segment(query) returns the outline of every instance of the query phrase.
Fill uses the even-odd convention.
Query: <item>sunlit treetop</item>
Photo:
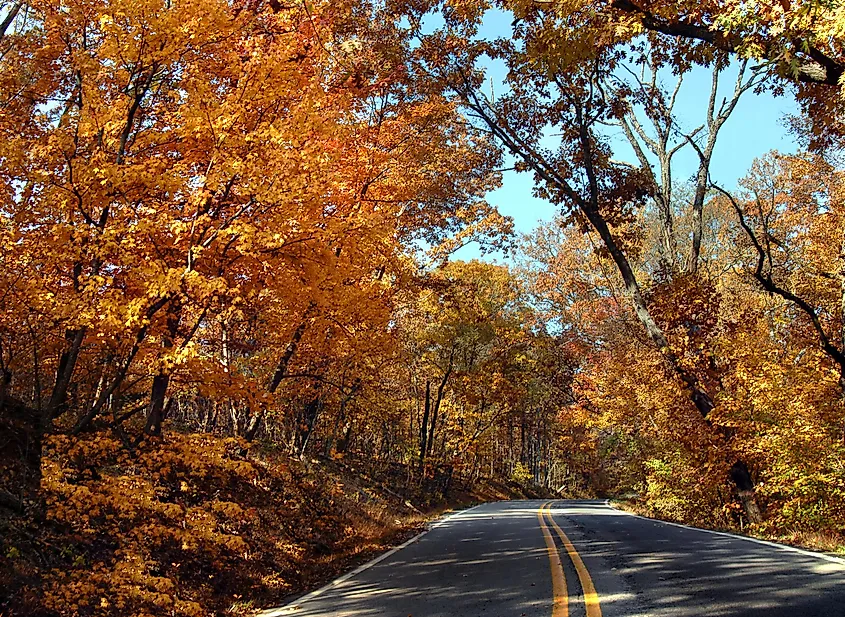
[[[728,1],[600,0],[450,0],[445,2],[412,0],[399,5],[417,15],[431,11],[442,13],[448,25],[474,35],[486,11],[494,8],[513,12],[513,31],[506,38],[523,42],[529,52],[542,57],[544,62],[565,70],[601,58],[604,63],[610,62],[614,52],[647,49],[653,58],[677,71],[684,71],[697,64],[727,63],[732,58],[748,58],[754,69],[771,75],[769,86],[776,95],[793,88],[806,114],[804,118],[795,120],[795,130],[815,148],[824,148],[842,142],[842,77],[845,70],[845,9],[838,3],[825,0],[790,1],[732,0]]]

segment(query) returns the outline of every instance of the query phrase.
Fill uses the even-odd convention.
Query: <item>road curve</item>
[[[262,612],[263,617],[686,617],[845,617],[845,562],[733,536],[677,526],[629,515],[598,501],[555,500],[488,503],[447,518],[424,535],[369,566],[287,606]]]

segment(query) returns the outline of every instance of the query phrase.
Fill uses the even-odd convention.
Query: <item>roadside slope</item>
[[[482,501],[525,497],[516,486],[486,481],[470,484],[451,476],[447,486],[433,469],[420,479],[414,472],[367,461],[318,459],[302,461],[256,447],[249,448],[240,440],[209,435],[171,432],[133,454],[107,434],[92,434],[76,440],[54,438],[44,461],[42,486],[47,510],[38,521],[0,510],[0,614],[38,616],[85,614],[100,617],[130,614],[170,614],[180,617],[248,614],[258,607],[276,604],[309,590],[417,533],[429,519],[449,509],[465,507]]]

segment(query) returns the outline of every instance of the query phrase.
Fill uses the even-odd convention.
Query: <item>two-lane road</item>
[[[597,501],[559,501],[517,501],[486,504],[447,518],[426,534],[370,566],[282,608],[264,611],[264,617],[544,617],[688,617],[709,616],[786,617],[845,617],[845,562],[734,536],[681,527],[632,516]]]

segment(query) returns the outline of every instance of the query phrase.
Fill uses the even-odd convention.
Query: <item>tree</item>
[[[659,54],[648,48],[633,54],[639,66],[622,61],[603,89],[608,92],[611,103],[619,110],[617,123],[634,152],[640,171],[651,185],[651,194],[659,215],[661,268],[670,274],[682,271],[695,273],[699,266],[703,228],[703,211],[710,180],[710,167],[719,134],[743,94],[761,85],[761,76],[759,70],[746,78],[747,60],[740,63],[732,94],[718,105],[720,77],[725,70],[716,62],[712,67],[711,87],[704,116],[704,124],[687,131],[680,125],[674,113],[678,95],[682,90],[685,74],[681,70],[671,91],[665,90],[659,80]],[[683,147],[692,147],[700,159],[693,184],[690,211],[692,239],[686,260],[678,253],[678,233],[675,228],[675,211],[678,207],[672,171],[672,160]],[[653,171],[649,153],[656,160],[657,174]],[[644,125],[641,116],[650,121],[651,131]]]
[[[46,3],[8,14],[18,27],[5,38],[3,98],[10,114],[3,117],[2,230],[9,276],[4,276],[3,405],[27,410],[32,443],[26,447],[36,486],[42,440],[56,431],[78,433],[108,425],[130,448],[160,431],[178,396],[197,389],[196,371],[203,371],[202,396],[231,406],[240,433],[253,437],[292,365],[321,365],[318,359],[296,362],[309,340],[312,324],[331,324],[333,342],[363,323],[384,326],[390,310],[390,291],[408,280],[409,244],[423,240],[439,251],[474,238],[496,241],[509,224],[481,199],[496,182],[497,151],[461,119],[451,101],[418,88],[403,63],[409,46],[394,18],[372,19],[379,9],[355,3],[342,6],[235,5],[205,0],[174,5],[153,0],[145,3],[113,3],[92,9],[86,5]]]
[[[838,119],[841,109],[837,92],[843,86],[841,79],[845,65],[841,33],[842,12],[822,1],[796,2],[785,0],[778,2],[755,1],[739,4],[728,2],[672,2],[629,0],[611,0],[599,2],[559,2],[555,0],[517,0],[500,4],[513,12],[516,18],[530,22],[534,37],[539,40],[553,40],[556,62],[566,65],[595,57],[609,47],[624,46],[645,37],[678,67],[706,62],[725,54],[755,63],[777,79],[772,83],[774,92],[779,93],[786,87],[793,87],[810,123],[803,128],[811,142],[820,147],[841,143],[842,129]]]
[[[739,200],[720,187],[716,187],[722,197],[730,202],[754,251],[754,263],[747,269],[762,289],[791,305],[809,324],[818,345],[840,371],[840,383],[845,384],[845,274],[841,263],[845,233],[842,197],[842,173],[820,157],[811,155],[787,156],[771,153],[766,157],[758,160],[741,184],[745,192]]]
[[[449,18],[448,10],[446,27],[426,37],[420,49],[420,64],[442,88],[451,88],[473,119],[517,158],[516,169],[534,172],[536,194],[561,207],[566,221],[595,232],[600,241],[599,250],[608,254],[615,265],[633,311],[673,378],[679,380],[704,422],[718,434],[721,430],[709,416],[714,407],[714,378],[706,369],[706,353],[699,361],[689,362],[690,349],[682,344],[673,344],[650,308],[629,255],[636,252],[635,230],[631,228],[637,211],[649,200],[657,187],[647,160],[636,167],[613,160],[611,148],[599,128],[605,122],[631,122],[630,105],[610,98],[604,87],[619,64],[621,53],[607,46],[578,61],[561,57],[555,39],[539,26],[562,27],[565,23],[546,19],[543,15],[523,16],[514,28],[513,39],[487,43],[473,41],[474,21]],[[495,98],[483,93],[484,73],[478,66],[478,58],[485,54],[504,61],[509,69],[506,93]],[[752,475],[745,461],[735,460],[730,473],[745,504],[748,517],[755,522],[762,518],[754,498]],[[695,304],[695,294],[708,295],[707,285],[681,283],[692,294],[690,307]],[[557,139],[554,149],[549,149],[544,138],[551,131]],[[740,77],[733,101],[747,87]],[[710,111],[710,131],[714,136],[719,130]],[[668,313],[670,327],[681,318],[677,313]],[[720,114],[723,120],[733,107],[729,104]],[[710,165],[707,156],[701,156],[703,166]]]

